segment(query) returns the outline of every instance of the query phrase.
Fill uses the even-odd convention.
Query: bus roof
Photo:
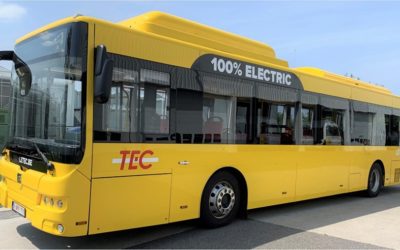
[[[336,74],[317,68],[313,67],[297,67],[299,68],[294,68],[298,71],[310,74],[316,76],[331,80],[338,81],[339,81],[344,84],[354,87],[358,87],[366,89],[384,94],[387,94],[392,95],[392,92],[388,89],[382,86],[380,86],[364,82],[360,80]]]
[[[288,62],[277,58],[274,50],[269,46],[260,42],[253,40],[231,33],[201,24],[169,14],[157,11],[152,11],[123,21],[118,23],[124,26],[145,32],[175,39],[189,43],[198,45],[213,49],[227,53],[263,61],[269,61],[279,65],[287,67],[288,66]]]
[[[220,53],[222,55],[263,65],[276,66],[278,69],[291,71],[297,74],[302,81],[306,91],[314,92],[362,101],[365,99],[365,91],[375,96],[369,100],[373,103],[379,104],[387,106],[400,107],[400,97],[395,95],[386,88],[351,78],[339,75],[316,68],[309,67],[289,68],[287,61],[277,58],[274,50],[269,46],[260,42],[204,25],[188,20],[158,11],[152,11],[120,22],[114,23],[92,17],[79,15],[63,19],[48,25],[30,33],[17,40],[18,43],[39,33],[66,23],[81,21],[109,25],[131,31],[180,43],[185,47],[189,46],[193,48],[202,48],[201,53],[196,55],[192,53],[191,56],[200,56],[205,53]],[[198,58],[193,58],[192,63]],[[393,98],[384,99],[389,96]]]

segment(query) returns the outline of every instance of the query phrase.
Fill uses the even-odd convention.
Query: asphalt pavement
[[[249,211],[248,220],[237,220],[230,225],[215,229],[206,229],[199,227],[196,220],[165,225],[75,238],[65,238],[53,236],[42,232],[34,228],[23,218],[8,209],[0,208],[0,249],[16,248],[20,249],[65,248],[94,248],[163,249],[167,248],[186,249],[200,248],[205,249],[241,249],[245,248],[304,249],[400,249],[400,187],[388,187],[376,198],[367,198],[355,193],[270,207]]]

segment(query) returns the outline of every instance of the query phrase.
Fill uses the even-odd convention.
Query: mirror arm
[[[18,76],[20,80],[20,90],[21,90],[20,94],[23,96],[27,95],[31,87],[32,81],[32,73],[28,65],[13,52],[15,51],[0,51],[0,61],[2,60],[11,61],[14,63],[15,67],[15,71]]]
[[[0,51],[0,60],[13,61],[14,57],[14,52],[12,51]]]

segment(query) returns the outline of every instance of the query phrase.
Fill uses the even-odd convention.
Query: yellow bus
[[[31,33],[18,40],[14,51],[1,51],[0,59],[14,61],[10,118],[10,136],[0,162],[0,205],[12,209],[30,221],[34,227],[51,234],[63,236],[80,236],[169,223],[198,218],[209,228],[227,224],[250,209],[362,190],[370,197],[377,196],[383,186],[400,184],[400,155],[399,140],[400,98],[384,88],[314,68],[290,68],[287,62],[276,57],[274,49],[264,44],[160,12],[152,12],[117,23],[112,23],[85,16],[66,18]]]

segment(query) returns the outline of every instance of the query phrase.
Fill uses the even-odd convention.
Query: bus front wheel
[[[383,175],[380,164],[378,163],[374,163],[371,168],[369,175],[368,182],[368,187],[366,191],[366,195],[369,197],[376,197],[380,192],[382,188],[383,184]]]
[[[234,220],[237,217],[240,205],[241,197],[238,181],[233,174],[223,171],[214,174],[208,181],[203,192],[201,203],[200,219],[204,226],[212,228],[223,226],[228,224]]]

